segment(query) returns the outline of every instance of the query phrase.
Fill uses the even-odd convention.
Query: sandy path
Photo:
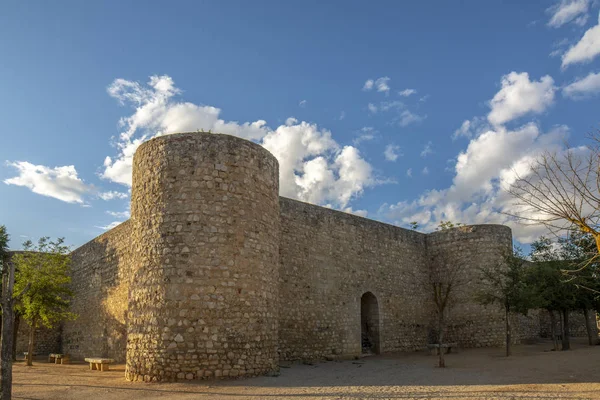
[[[89,371],[84,363],[61,366],[41,362],[29,368],[20,363],[15,365],[14,399],[104,399],[108,400],[125,399],[282,399],[423,399],[600,399],[600,346],[590,347],[578,343],[571,352],[548,352],[549,344],[519,346],[511,358],[502,357],[502,349],[475,349],[449,355],[446,369],[434,368],[435,357],[419,353],[407,353],[364,358],[358,361],[327,362],[310,365],[297,364],[281,369],[280,377],[264,377],[226,381],[162,384],[127,383],[124,379],[124,365],[118,365],[109,372]]]

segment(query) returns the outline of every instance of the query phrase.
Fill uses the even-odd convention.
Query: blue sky
[[[586,144],[586,135],[598,127],[597,111],[600,88],[600,33],[598,4],[590,0],[556,1],[464,1],[460,2],[334,1],[248,1],[4,2],[0,16],[0,106],[3,124],[0,152],[0,224],[5,224],[13,237],[12,248],[29,237],[63,236],[76,247],[128,217],[129,157],[141,140],[175,131],[203,129],[233,134],[261,143],[278,157],[281,167],[281,194],[403,226],[416,219],[424,232],[434,229],[441,220],[468,223],[509,223],[520,241],[526,243],[544,231],[512,224],[503,213],[512,205],[502,188],[537,153],[562,149],[565,139],[575,146]]]

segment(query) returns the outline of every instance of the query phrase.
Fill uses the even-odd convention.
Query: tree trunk
[[[588,336],[588,344],[591,346],[595,345],[598,340],[596,329],[592,324],[592,321],[590,321],[590,311],[592,311],[585,308],[583,310],[585,320],[587,336]],[[595,310],[593,315],[595,316]]]
[[[26,362],[27,360],[26,365],[28,366],[32,366],[33,353],[34,349],[34,344],[35,324],[35,320],[32,320],[30,327],[29,339],[28,348],[28,352]]]
[[[14,330],[13,339],[12,358],[13,362],[16,361],[16,354],[17,346],[18,332],[20,324],[21,318],[19,312],[15,313],[14,317],[13,332]]]
[[[13,301],[14,273],[14,264],[8,263],[5,267],[2,276],[2,311],[3,315],[2,322],[1,344],[0,355],[0,400],[11,400],[12,388],[12,359],[11,354],[13,346],[13,314],[14,316]]]
[[[506,329],[506,355],[508,358],[511,354],[511,327],[509,315],[510,310],[508,304],[505,308]]]
[[[550,316],[551,332],[551,337],[553,342],[554,350],[555,351],[559,351],[559,346],[557,338],[556,325],[556,318],[553,310],[548,310]]]
[[[569,338],[570,334],[569,329],[569,311],[567,310],[562,310],[563,322],[563,330],[562,345],[562,349],[563,351],[568,350],[570,350],[570,342]]]
[[[438,346],[439,344],[438,352],[438,367],[442,368],[446,368],[445,367],[444,348],[442,346],[444,339],[444,319],[443,312],[441,312],[438,317]]]

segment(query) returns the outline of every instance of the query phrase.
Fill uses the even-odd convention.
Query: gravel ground
[[[600,346],[590,347],[578,340],[570,352],[549,352],[550,343],[516,346],[514,357],[502,357],[503,349],[471,349],[448,355],[446,369],[435,368],[436,357],[420,352],[367,357],[356,361],[325,362],[312,365],[296,364],[284,366],[279,377],[262,377],[229,381],[206,381],[190,383],[155,384],[129,383],[124,380],[124,365],[117,365],[109,372],[89,371],[86,364],[57,365],[40,362],[29,368],[21,363],[15,363],[13,399],[92,399],[96,400],[139,399],[151,400],[158,399],[295,399],[535,399],[600,399]]]

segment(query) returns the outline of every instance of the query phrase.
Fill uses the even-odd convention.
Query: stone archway
[[[365,292],[361,298],[361,346],[363,354],[380,354],[380,349],[379,308],[376,296],[370,292]]]

